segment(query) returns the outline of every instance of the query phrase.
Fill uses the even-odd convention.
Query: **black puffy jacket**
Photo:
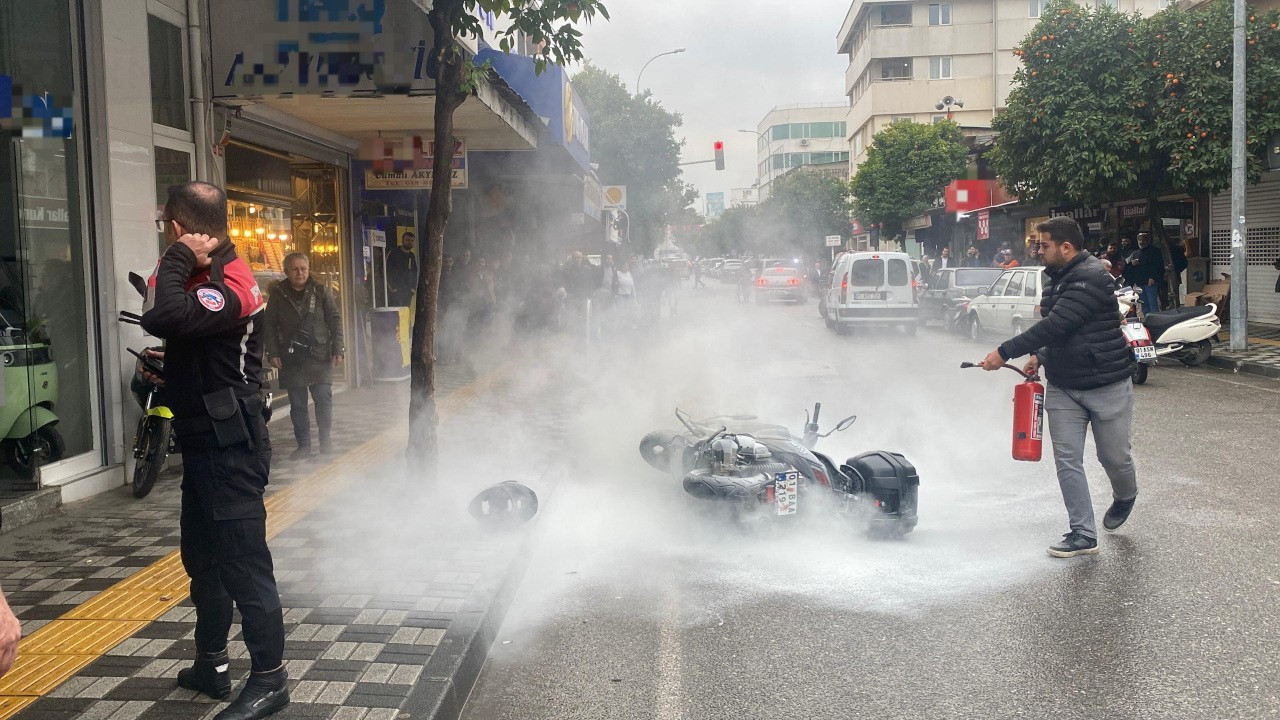
[[[998,350],[1006,360],[1037,352],[1041,355],[1049,382],[1058,387],[1081,390],[1097,388],[1127,379],[1132,371],[1132,355],[1122,332],[1112,278],[1101,261],[1083,250],[1061,271],[1051,273],[1041,303],[1043,319],[1024,333],[1003,343]]]

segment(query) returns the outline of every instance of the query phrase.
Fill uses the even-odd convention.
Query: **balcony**
[[[916,77],[910,79],[873,81],[868,89],[851,108],[847,118],[847,126],[850,133],[854,132],[874,116],[937,114],[934,106],[943,95],[952,95],[966,100],[965,112],[985,110],[989,112],[992,95],[992,78],[986,77],[931,81],[927,79],[928,67],[922,68],[916,67]],[[920,77],[922,70],[925,77]]]
[[[978,23],[973,24],[935,26],[917,25],[872,26],[866,40],[854,55],[846,72],[846,89],[851,87],[853,83],[874,60],[892,57],[917,57],[947,55],[951,56],[991,52],[991,23]]]

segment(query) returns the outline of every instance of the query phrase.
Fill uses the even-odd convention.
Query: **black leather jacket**
[[[1082,250],[1064,269],[1049,274],[1041,304],[1042,320],[1022,334],[1003,343],[998,351],[1007,360],[1035,352],[1041,356],[1049,383],[1059,387],[1081,390],[1098,388],[1128,379],[1132,370],[1132,355],[1121,330],[1113,279],[1099,259]]]

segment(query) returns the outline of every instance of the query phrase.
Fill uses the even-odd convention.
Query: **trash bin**
[[[397,382],[410,378],[411,321],[409,308],[403,307],[374,308],[370,314],[370,319],[373,350],[373,377],[375,382]]]

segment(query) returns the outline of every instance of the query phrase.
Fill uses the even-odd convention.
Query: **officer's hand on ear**
[[[208,267],[211,263],[209,255],[219,244],[220,240],[199,232],[195,234],[189,233],[181,236],[178,241],[191,249],[195,256],[197,267]]]

